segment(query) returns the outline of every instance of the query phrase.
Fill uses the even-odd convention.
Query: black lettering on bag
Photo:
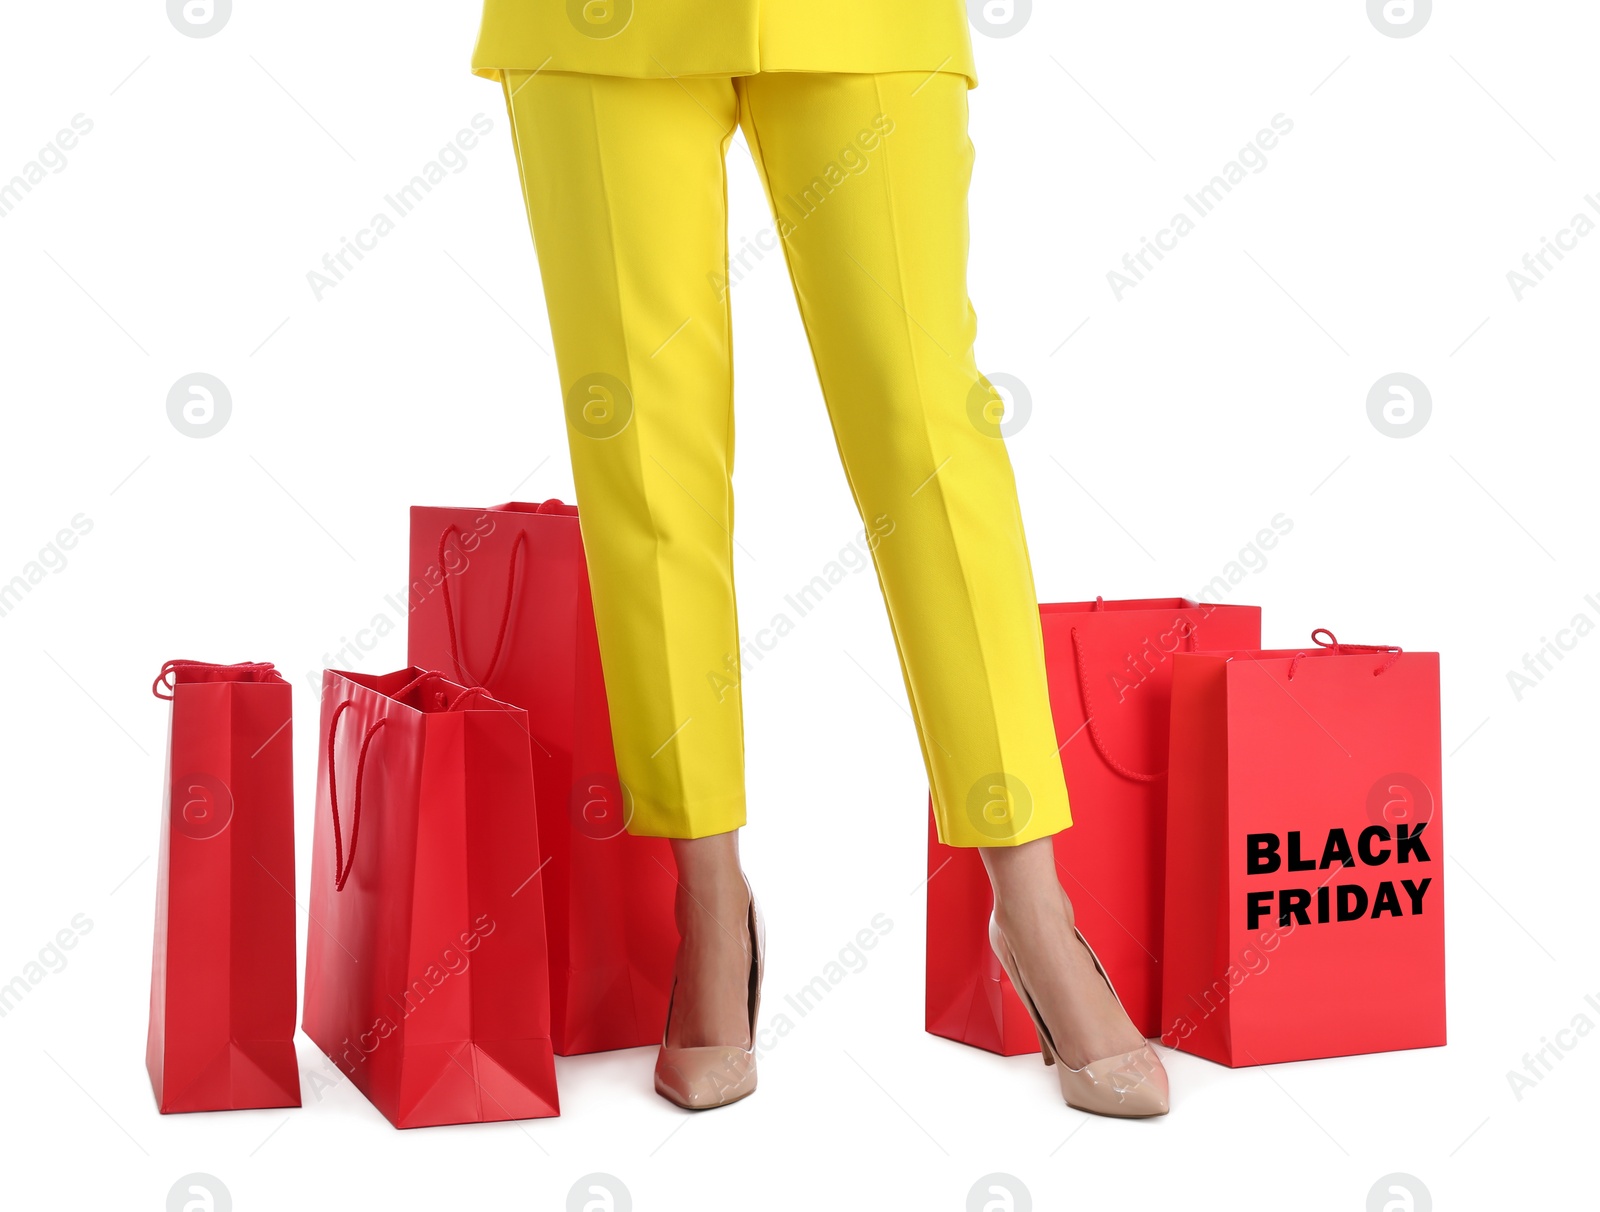
[[[1300,849],[1300,832],[1291,830],[1288,834],[1288,858],[1287,869],[1292,872],[1316,870],[1316,864],[1313,860],[1301,858]]]
[[[1253,931],[1257,929],[1261,920],[1270,910],[1275,894],[1270,890],[1251,891],[1247,895],[1247,907],[1248,929]]]
[[[1364,888],[1359,885],[1339,885],[1338,890],[1338,909],[1337,920],[1341,922],[1356,920],[1365,916],[1369,898]]]
[[[1403,823],[1396,826],[1396,836],[1397,862],[1404,863],[1410,861],[1427,862],[1432,861],[1422,844],[1421,835],[1428,822],[1424,821],[1417,824],[1413,832],[1411,826]]]
[[[1401,880],[1411,902],[1411,914],[1420,915],[1423,911],[1423,897],[1432,880],[1428,877],[1421,880],[1419,884],[1415,884],[1410,880]]]
[[[1278,852],[1279,840],[1275,833],[1247,834],[1246,845],[1246,874],[1269,874],[1278,870],[1281,862]]]
[[[1355,862],[1344,829],[1336,828],[1330,830],[1318,868],[1327,869],[1336,862],[1345,867],[1354,866]]]
[[[1390,835],[1386,827],[1379,825],[1371,825],[1362,830],[1358,839],[1358,853],[1363,864],[1370,865],[1380,865],[1388,861],[1391,853],[1387,848],[1379,852],[1372,848],[1375,841],[1389,842]]]

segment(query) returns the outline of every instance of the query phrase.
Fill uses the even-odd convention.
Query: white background
[[[560,1119],[398,1134],[347,1085],[298,1109],[160,1118],[143,1067],[166,709],[147,690],[164,659],[273,660],[296,682],[299,880],[305,900],[316,748],[311,676],[405,584],[407,506],[572,497],[555,366],[499,89],[467,74],[477,15],[473,0],[241,1],[215,37],[180,37],[159,0],[20,3],[6,5],[0,48],[0,182],[82,113],[94,129],[0,224],[5,437],[0,582],[19,574],[81,513],[90,533],[1,622],[6,788],[0,981],[16,976],[77,913],[94,928],[0,1023],[8,1206],[160,1209],[179,1175],[210,1173],[242,1209],[464,1206],[562,1208],[575,1178],[599,1170],[625,1182],[638,1209],[835,1206],[959,1209],[982,1174],[1020,1178],[1037,1206],[1361,1209],[1380,1175],[1414,1174],[1440,1209],[1562,1205],[1591,1144],[1599,1039],[1588,1035],[1518,1100],[1505,1075],[1580,1014],[1600,1024],[1589,858],[1597,841],[1593,766],[1600,637],[1588,636],[1519,701],[1506,674],[1581,613],[1600,623],[1593,511],[1600,234],[1585,239],[1519,302],[1505,276],[1600,193],[1592,74],[1600,16],[1592,4],[1452,2],[1409,38],[1380,35],[1359,0],[1292,4],[1042,4],[1014,37],[977,36],[972,273],[981,366],[1027,383],[1033,416],[1010,442],[1043,599],[1194,594],[1281,512],[1294,528],[1231,599],[1262,604],[1268,645],[1300,645],[1311,629],[1443,653],[1450,1041],[1448,1048],[1236,1071],[1168,1052],[1175,1106],[1166,1120],[1121,1124],[1069,1111],[1036,1057],[1003,1060],[922,1033],[924,778],[882,607],[870,574],[853,577],[745,678],[752,814],[745,859],[770,917],[769,1016],[881,912],[892,933],[761,1065],[761,1093],[736,1109],[688,1118],[650,1092],[650,1050],[560,1061]],[[858,531],[783,268],[774,255],[737,286],[739,597],[748,633],[853,540]],[[1105,276],[1280,112],[1295,125],[1254,174],[1119,303]],[[494,128],[467,161],[320,303],[305,277],[480,112]],[[228,385],[234,413],[220,434],[197,441],[167,420],[168,388],[198,370]],[[1393,439],[1367,419],[1368,388],[1394,370],[1427,383],[1434,413],[1416,437]],[[770,222],[743,142],[729,153],[735,242]],[[374,672],[406,664],[400,630],[358,660]]]

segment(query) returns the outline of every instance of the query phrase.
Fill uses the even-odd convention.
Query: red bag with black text
[[[1178,655],[1173,685],[1162,1035],[1168,1045],[1233,1067],[1445,1044],[1446,1040],[1439,674],[1438,654],[1339,643],[1319,628],[1313,649]]]
[[[550,1029],[543,904],[533,884],[540,862],[527,724],[522,710],[415,667],[383,676],[325,671],[304,1009],[304,1031],[396,1128],[553,1116],[559,1113]]]
[[[1181,650],[1260,644],[1260,608],[1251,606],[1217,605],[1175,598],[1042,604],[1040,610],[1052,712],[1074,823],[1053,838],[1058,872],[1075,908],[1077,924],[1094,947],[1139,1031],[1157,1035],[1159,1018],[1167,732],[1173,654]],[[926,1020],[928,1032],[1008,1055],[1037,1052],[1038,1035],[989,946],[987,927],[993,895],[978,851],[939,844],[930,808]]]
[[[296,982],[291,687],[268,663],[221,665],[179,660],[164,665],[153,692],[172,703],[158,874],[147,1065],[161,1113],[299,1106],[301,1101],[294,1043]]]
[[[480,509],[413,507],[411,514],[409,659],[525,709],[531,734],[544,867],[535,886],[544,896],[548,929],[553,1040],[558,1054],[569,1055],[660,1043],[678,940],[674,913],[676,866],[667,840],[628,835],[623,791],[618,780],[587,570],[576,507],[552,499],[539,505],[515,503]]]

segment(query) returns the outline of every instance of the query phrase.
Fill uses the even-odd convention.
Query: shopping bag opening
[[[1042,614],[1094,613],[1148,610],[1178,610],[1204,608],[1204,604],[1185,598],[1173,597],[1169,598],[1108,600],[1102,599],[1086,602],[1042,603],[1039,608]]]
[[[336,671],[346,680],[392,700],[396,704],[426,714],[481,710],[498,711],[514,710],[513,705],[491,697],[480,688],[468,687],[439,673],[418,667],[409,668],[380,676],[347,671]]]
[[[549,514],[576,517],[578,513],[577,506],[567,504],[557,499],[550,499],[543,502],[507,502],[490,507],[486,512],[503,512],[533,514]]]

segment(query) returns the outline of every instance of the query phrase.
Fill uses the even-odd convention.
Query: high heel
[[[687,1110],[701,1110],[724,1106],[744,1098],[755,1091],[757,1080],[754,1040],[764,969],[765,939],[764,922],[746,878],[749,907],[747,922],[751,948],[751,963],[748,988],[750,1046],[720,1045],[685,1047],[668,1044],[673,997],[669,997],[667,1021],[655,1069],[655,1090],[663,1097]]]
[[[995,917],[991,915],[989,930],[991,946],[1036,1026],[1045,1065],[1056,1064],[1061,1091],[1068,1105],[1086,1112],[1110,1117],[1145,1118],[1167,1114],[1169,1107],[1169,1083],[1163,1064],[1148,1042],[1136,1050],[1092,1061],[1077,1070],[1056,1061],[1059,1054],[1038,1009],[1021,978],[1017,963]],[[1092,948],[1074,926],[1074,933],[1090,954],[1097,969],[1121,1009],[1121,1001]]]

